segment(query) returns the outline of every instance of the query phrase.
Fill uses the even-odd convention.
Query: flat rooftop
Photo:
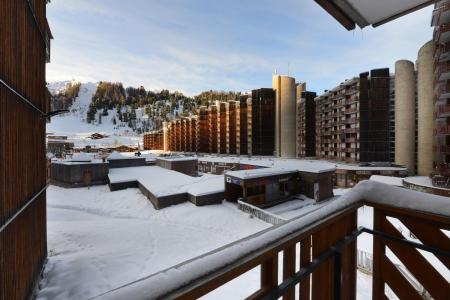
[[[246,164],[264,167],[271,167],[295,169],[299,171],[314,173],[318,173],[335,171],[336,169],[362,171],[366,170],[375,171],[406,171],[407,168],[399,166],[379,166],[373,165],[365,166],[361,166],[357,164],[350,164],[321,160],[280,158],[272,157],[255,157],[247,158],[249,157],[226,156],[221,157],[217,156],[204,156],[197,159],[200,161],[204,161],[218,163],[237,163]]]
[[[189,193],[193,195],[199,195],[224,191],[224,179],[223,175],[205,175],[201,177],[194,177],[186,175],[182,173],[155,166],[139,166],[141,167],[118,168],[110,169],[108,176],[111,184],[117,183],[137,181],[141,184],[156,197],[185,193]]]
[[[218,163],[238,163],[258,166],[263,167],[271,167],[281,169],[286,169],[312,173],[317,173],[332,172],[336,170],[336,168],[334,164],[328,162],[316,160],[311,160],[289,159],[269,157],[257,157],[247,158],[231,156],[223,157],[206,156],[204,157],[199,157],[198,160],[201,161],[206,161]]]
[[[283,175],[295,173],[298,173],[298,170],[294,169],[285,169],[269,167],[270,168],[263,168],[250,170],[228,171],[224,174],[227,176],[231,176],[240,179],[244,180],[247,179],[253,179],[266,177],[271,176]]]

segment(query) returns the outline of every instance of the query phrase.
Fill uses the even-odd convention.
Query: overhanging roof
[[[357,25],[361,28],[371,25],[376,27],[397,18],[437,2],[437,0],[385,0],[314,0],[322,7],[348,30],[354,29]]]

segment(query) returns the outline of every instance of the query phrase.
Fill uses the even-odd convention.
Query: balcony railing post
[[[372,298],[373,300],[384,299],[384,280],[382,277],[382,265],[383,259],[385,255],[385,246],[381,237],[377,236],[373,236],[373,271]],[[382,231],[382,225],[384,216],[379,209],[374,208],[374,219],[373,226],[374,230],[378,231]]]
[[[268,291],[278,286],[278,253],[275,253],[275,254],[261,265],[261,290],[266,290]]]
[[[334,279],[333,288],[333,300],[340,300],[341,298],[341,280],[342,264],[342,260],[341,253],[342,252],[338,251],[334,253],[334,270],[333,277],[334,275],[333,281]]]
[[[300,268],[301,268],[308,265],[311,261],[311,236],[306,237],[308,238],[303,239],[300,243]],[[300,282],[299,289],[299,294],[301,299],[304,300],[309,300],[310,298],[310,292],[311,276],[307,276]]]
[[[287,279],[295,274],[296,258],[296,244],[293,244],[284,249],[283,254],[283,280]],[[295,298],[295,289],[293,288],[283,295],[283,300],[294,300]]]

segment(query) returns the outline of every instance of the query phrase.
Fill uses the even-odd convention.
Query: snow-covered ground
[[[86,299],[150,274],[154,273],[269,227],[270,225],[239,211],[235,205],[229,203],[200,207],[187,203],[163,209],[159,211],[154,209],[146,197],[137,189],[110,192],[108,186],[99,186],[88,188],[67,189],[50,186],[47,193],[48,205],[48,244],[49,256],[44,279],[40,282],[41,289],[38,294],[38,299]]]
[[[37,299],[87,299],[141,278],[155,273],[265,229],[271,226],[238,210],[236,205],[225,201],[219,205],[197,207],[190,203],[186,203],[159,210],[155,210],[146,197],[137,189],[132,189],[110,192],[108,186],[97,186],[89,188],[66,189],[50,186],[47,193],[48,205],[48,241],[49,257]],[[205,296],[204,299],[240,299],[249,295],[257,289],[259,284],[259,268],[256,268]],[[288,218],[300,217],[311,213],[318,208],[331,204],[336,200],[327,201],[315,206],[309,198],[290,201],[270,208],[270,212]],[[357,283],[358,287],[357,293],[358,299],[367,299],[371,297],[372,276],[358,271]],[[373,209],[368,207],[358,209],[358,225],[372,228]],[[358,239],[358,250],[372,254],[372,235],[362,234]],[[434,265],[445,278],[450,278],[450,271],[431,254],[421,251],[422,255]],[[398,220],[389,218],[393,225],[400,230],[405,237],[412,240],[407,229]],[[387,255],[395,264],[402,264],[388,248]],[[348,190],[334,190],[335,194],[345,194]],[[395,297],[390,291],[385,291],[389,298]],[[172,177],[172,185],[175,184],[176,178]],[[219,178],[220,176],[207,177],[204,178]]]

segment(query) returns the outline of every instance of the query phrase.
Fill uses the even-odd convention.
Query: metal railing
[[[273,225],[279,225],[285,223],[288,221],[284,219],[279,216],[257,207],[250,204],[242,201],[238,199],[238,209],[255,217],[265,222],[269,223]]]

